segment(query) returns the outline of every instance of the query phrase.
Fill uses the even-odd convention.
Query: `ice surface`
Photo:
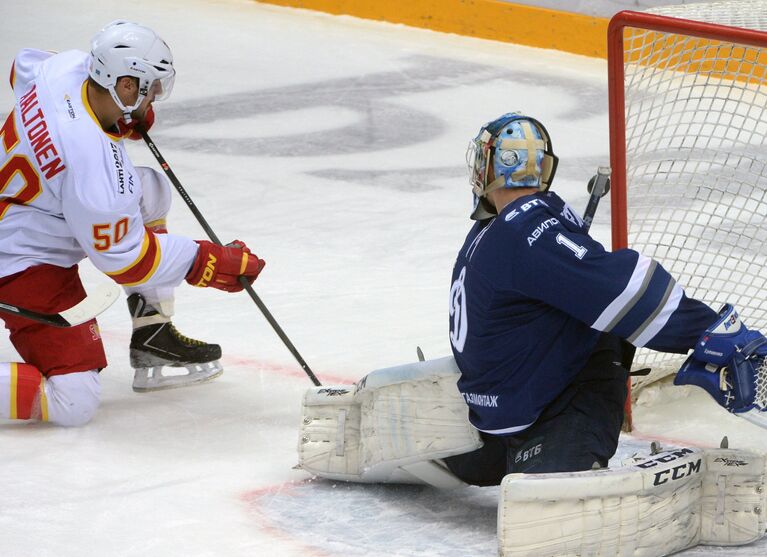
[[[245,0],[10,1],[3,4],[0,64],[9,64],[19,47],[86,50],[93,32],[115,18],[133,18],[155,28],[172,45],[179,73],[171,100],[157,106],[158,122],[152,137],[220,238],[242,238],[269,263],[254,287],[318,377],[325,383],[350,383],[374,369],[415,361],[418,344],[430,358],[448,355],[447,296],[453,259],[469,226],[470,196],[464,165],[465,146],[481,124],[509,110],[523,110],[545,122],[561,161],[555,188],[581,211],[587,203],[585,184],[598,165],[608,164],[606,69],[604,61],[390,25],[265,6]],[[17,422],[0,426],[0,556],[274,556],[494,555],[497,489],[468,488],[449,493],[423,487],[361,486],[314,480],[295,470],[300,398],[311,383],[247,297],[183,286],[177,291],[177,326],[187,335],[223,344],[225,373],[219,380],[201,387],[138,395],[131,391],[132,371],[128,366],[129,315],[120,301],[99,319],[111,366],[102,372],[103,404],[94,422],[78,430]],[[766,450],[765,436],[723,413],[703,397],[661,400],[637,413],[640,434],[716,445],[721,435]],[[171,231],[201,238],[204,234],[178,197],[169,219]],[[604,202],[591,231],[609,243],[609,205]],[[728,555],[763,555],[766,543],[716,553]],[[155,164],[147,149],[138,143],[130,149],[135,163]],[[0,341],[0,360],[18,358],[6,337]],[[104,279],[85,262],[82,274],[89,285]],[[621,455],[647,443],[643,438],[625,439]],[[0,89],[0,113],[11,108],[11,94]]]

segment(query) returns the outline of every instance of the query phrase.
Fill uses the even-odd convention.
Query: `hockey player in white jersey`
[[[223,246],[166,233],[165,219],[170,206],[170,186],[156,170],[132,166],[122,139],[135,134],[135,124],[152,125],[152,102],[166,98],[171,92],[175,75],[170,48],[153,30],[131,22],[115,21],[93,38],[90,53],[73,50],[56,54],[32,49],[21,50],[13,62],[10,80],[17,102],[0,129],[0,300],[40,312],[54,313],[71,307],[85,297],[76,264],[86,256],[100,270],[126,289],[134,329],[130,345],[130,364],[135,368],[134,391],[145,391],[186,385],[209,380],[220,374],[220,347],[184,337],[172,325],[174,288],[184,280],[197,287],[211,287],[234,292],[242,289],[239,276],[253,282],[265,264],[239,241]],[[44,420],[68,426],[87,423],[99,404],[99,372],[107,364],[96,320],[75,327],[58,329],[11,315],[3,315],[11,340],[25,362],[0,364],[0,418]],[[187,367],[187,375],[162,376],[163,366]]]

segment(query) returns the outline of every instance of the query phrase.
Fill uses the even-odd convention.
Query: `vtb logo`
[[[217,258],[213,254],[209,254],[208,260],[205,268],[203,271],[202,276],[198,283],[194,286],[201,287],[206,287],[212,279],[214,275]]]

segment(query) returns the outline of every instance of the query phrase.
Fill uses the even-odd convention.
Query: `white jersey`
[[[86,86],[89,56],[81,51],[69,51],[58,54],[26,49],[17,54],[11,73],[11,82],[17,103],[0,130],[0,278],[43,263],[68,268],[88,256],[96,267],[122,285],[175,286],[182,281],[195,259],[198,247],[192,239],[166,234],[156,234],[145,227],[140,210],[142,187],[139,175],[129,159],[120,136],[103,131],[88,102]]]

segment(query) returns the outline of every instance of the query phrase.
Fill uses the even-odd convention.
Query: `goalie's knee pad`
[[[469,424],[467,407],[456,386],[459,372],[453,358],[448,357],[374,371],[355,385],[312,388],[305,394],[299,444],[299,467],[318,476],[332,479],[362,482],[425,483],[439,487],[463,485],[438,459],[475,450],[482,445],[478,432]]]
[[[152,168],[137,166],[136,170],[140,180],[142,189],[142,196],[140,200],[140,207],[143,221],[146,226],[156,232],[162,233],[167,231],[166,222],[166,218],[171,206],[171,191],[169,183],[162,174]]]
[[[767,524],[765,520],[765,456],[745,451],[724,449],[708,450],[679,449],[663,452],[627,467],[584,472],[527,475],[509,474],[502,483],[498,517],[498,542],[500,555],[558,556],[563,555],[633,555],[656,556],[666,555],[697,545],[743,545],[759,539],[764,535]]]

